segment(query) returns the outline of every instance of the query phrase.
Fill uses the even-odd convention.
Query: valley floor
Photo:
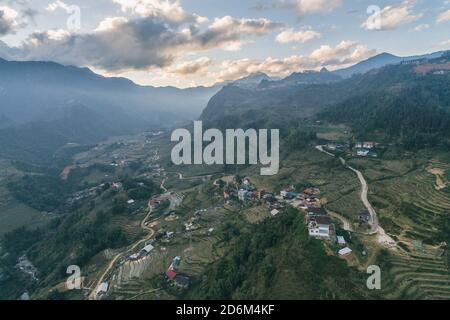
[[[49,292],[57,290],[74,298],[107,299],[172,299],[190,297],[190,289],[178,289],[164,277],[175,256],[181,257],[181,264],[178,273],[191,279],[194,293],[201,286],[212,286],[209,276],[211,268],[215,268],[233,253],[234,247],[244,235],[265,222],[281,218],[271,216],[265,204],[245,204],[224,200],[222,190],[215,185],[216,179],[234,176],[248,177],[257,187],[276,194],[285,187],[307,182],[320,189],[320,200],[336,225],[339,233],[345,235],[353,252],[342,260],[338,258],[336,247],[323,243],[323,249],[331,259],[341,260],[349,271],[356,273],[364,280],[367,266],[380,265],[382,274],[382,289],[378,292],[367,292],[364,281],[349,279],[349,286],[365,298],[386,299],[450,299],[450,279],[448,249],[448,222],[450,210],[450,190],[447,186],[446,173],[450,168],[446,156],[421,154],[396,158],[369,159],[349,158],[345,164],[313,147],[287,155],[282,161],[280,173],[273,177],[259,177],[258,168],[192,167],[174,167],[169,164],[169,149],[163,136],[150,139],[140,136],[111,140],[100,147],[74,156],[78,168],[88,168],[98,163],[109,165],[125,159],[129,162],[139,161],[141,170],[130,171],[125,164],[120,175],[95,171],[82,178],[95,186],[106,178],[118,179],[126,172],[130,175],[148,176],[160,186],[161,194],[131,205],[133,213],[113,215],[108,223],[123,230],[128,240],[127,245],[102,250],[88,261],[83,268],[83,290],[72,296],[64,290],[64,280],[54,272],[44,273],[33,289],[33,298],[46,297]],[[95,209],[85,209],[92,220],[115,201],[127,201],[120,192],[110,200],[104,195],[94,197]],[[277,268],[272,285],[274,291],[261,290],[259,294],[277,294],[276,298],[283,299],[283,291],[275,291],[283,284],[276,281],[287,281]],[[359,223],[359,213],[366,209],[372,212],[372,227],[368,229]],[[133,257],[151,242],[152,250],[147,254]],[[33,245],[33,250],[51,250],[42,243]],[[97,292],[105,281],[108,285],[107,294]],[[64,171],[64,179],[70,179],[74,169]],[[7,219],[8,211],[2,210],[0,219]],[[37,268],[42,270],[42,263],[38,261]]]

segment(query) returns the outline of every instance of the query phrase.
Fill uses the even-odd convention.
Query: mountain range
[[[125,78],[107,78],[94,73],[90,69],[66,66],[51,62],[22,62],[8,61],[0,59],[0,155],[7,158],[35,159],[51,158],[51,154],[59,147],[69,142],[84,143],[94,143],[109,136],[126,134],[146,130],[157,130],[174,126],[178,122],[197,118],[211,96],[219,90],[220,86],[183,89],[168,87],[159,88],[147,86],[140,86]]]
[[[377,132],[391,139],[399,139],[401,143],[415,148],[446,143],[450,133],[450,61],[450,55],[444,51],[436,54],[407,58],[399,58],[391,55],[383,54],[363,62],[345,71],[346,75],[354,74],[344,78],[333,72],[324,69],[319,72],[308,72],[296,73],[279,81],[271,81],[263,80],[259,85],[252,88],[231,84],[226,86],[211,99],[201,118],[207,127],[229,128],[233,127],[254,128],[278,128],[285,129],[307,118],[348,124],[360,137],[370,136]],[[383,66],[378,68],[369,69],[370,66]]]
[[[240,125],[257,127],[280,122],[286,118],[293,119],[311,116],[329,105],[342,103],[356,92],[361,94],[374,89],[380,76],[372,78],[370,71],[407,61],[420,59],[429,60],[442,56],[445,52],[438,52],[427,55],[408,57],[400,57],[385,53],[376,56],[348,68],[331,72],[324,68],[320,72],[312,71],[296,72],[283,79],[273,78],[263,73],[254,74],[238,80],[209,87],[184,88],[140,86],[125,78],[110,78],[99,75],[86,68],[66,66],[51,62],[19,62],[0,59],[0,156],[15,159],[46,159],[60,147],[69,142],[84,143],[94,143],[109,136],[125,134],[146,130],[155,130],[172,127],[179,123],[198,118],[200,114],[202,119],[219,127]],[[392,83],[395,77],[386,80]]]

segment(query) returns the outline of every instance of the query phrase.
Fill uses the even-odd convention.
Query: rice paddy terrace
[[[441,188],[437,183],[437,177],[429,171],[430,167],[444,171],[450,168],[449,164],[433,160],[427,164],[396,178],[379,180],[371,183],[372,189],[377,191],[370,196],[378,206],[382,224],[397,241],[401,250],[395,253],[390,253],[384,268],[383,289],[385,298],[424,299],[450,299],[450,275],[448,263],[448,249],[445,241],[448,237],[443,227],[450,217],[450,188]]]

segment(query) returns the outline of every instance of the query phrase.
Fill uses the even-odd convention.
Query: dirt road
[[[165,193],[169,191],[165,188],[164,183],[165,185],[165,183],[168,179],[169,178],[165,177],[164,178],[161,183],[160,187]]]
[[[140,240],[133,244],[132,247],[118,254],[114,257],[100,276],[96,284],[93,289],[89,295],[89,300],[97,300],[97,290],[108,274],[114,267],[117,261],[122,257],[131,252],[135,251],[138,247],[143,245],[147,241],[152,239],[155,233],[153,229],[147,225],[147,221],[153,212],[153,208],[151,204],[151,199],[149,199],[148,204],[148,212],[144,219],[142,220],[140,225],[145,231],[149,232],[145,239]],[[180,204],[182,200],[179,196],[168,193],[170,199],[170,203],[169,210],[173,210]],[[164,185],[168,177],[165,177],[161,184],[161,189],[168,191]]]
[[[357,174],[359,180],[361,185],[361,191],[360,196],[361,200],[366,208],[370,214],[370,222],[371,230],[364,234],[371,235],[377,235],[377,241],[382,244],[388,247],[395,247],[396,243],[391,237],[387,235],[383,228],[379,224],[377,213],[371,204],[368,199],[368,193],[369,187],[366,180],[361,172],[348,165],[344,159],[341,156],[339,159],[344,167],[352,171]],[[335,155],[331,153],[324,150],[322,146],[316,146],[317,150],[331,156],[335,157]]]
[[[349,220],[341,215],[337,213],[330,211],[327,210],[329,216],[330,216],[341,221],[343,226],[343,229],[346,231],[352,232],[354,231],[352,226]]]
[[[147,214],[140,224],[141,228],[149,232],[149,235],[144,239],[137,242],[130,248],[118,254],[114,257],[100,276],[96,284],[93,289],[89,295],[89,300],[97,300],[97,292],[98,288],[104,280],[107,275],[113,268],[118,260],[122,257],[128,253],[133,251],[144,243],[149,240],[153,237],[155,233],[153,229],[147,226],[147,221],[151,214],[153,210],[149,199],[148,205],[149,209]]]

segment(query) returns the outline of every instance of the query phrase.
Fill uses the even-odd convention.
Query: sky
[[[274,77],[284,77],[294,72],[326,68],[333,70],[348,66],[383,52],[404,56],[415,55],[450,49],[450,0],[214,0],[0,0],[0,57],[9,60],[32,61],[49,61],[89,68],[102,75],[126,77],[141,85],[187,87],[203,85],[208,86],[262,72]]]

